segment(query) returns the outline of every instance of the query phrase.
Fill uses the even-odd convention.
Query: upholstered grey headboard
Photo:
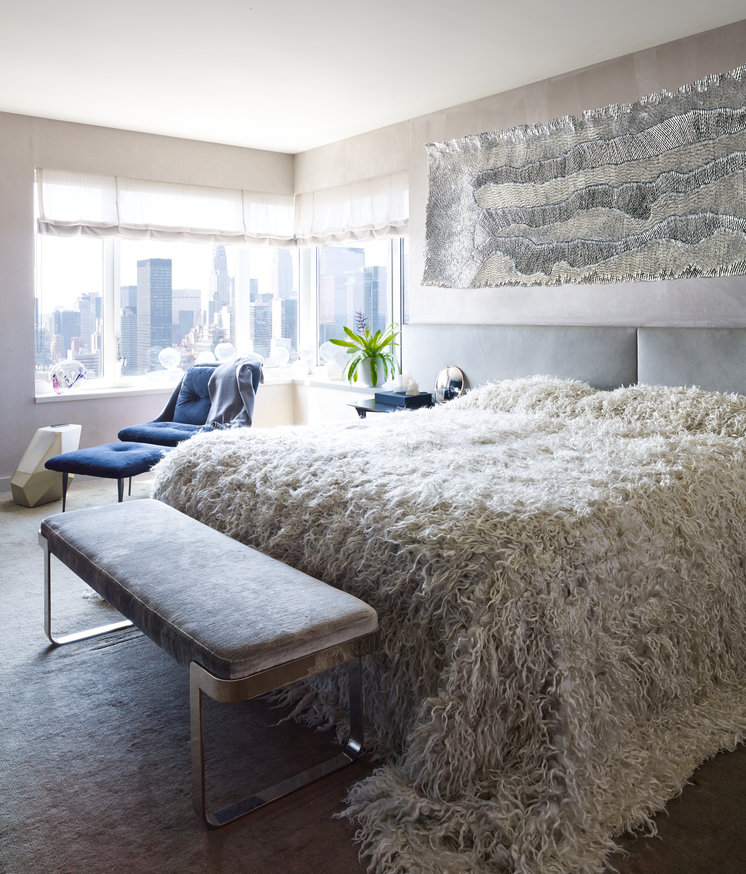
[[[746,328],[704,328],[642,327],[638,330],[638,381],[644,384],[697,386],[701,389],[746,394]]]
[[[438,372],[447,365],[454,364],[463,369],[469,388],[490,381],[541,374],[583,380],[598,388],[613,388],[637,382],[636,327],[617,327],[529,325],[465,325],[417,324],[402,326],[403,368],[412,374],[423,390],[433,390]]]
[[[613,388],[638,382],[647,384],[697,386],[704,389],[746,394],[746,328],[645,327],[520,325],[464,325],[419,324],[402,326],[403,369],[410,371],[423,390],[433,390],[438,372],[448,364],[455,364],[463,370],[470,388],[494,380],[542,374],[583,380],[598,388]]]

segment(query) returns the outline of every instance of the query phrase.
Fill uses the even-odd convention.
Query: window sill
[[[39,404],[77,401],[84,400],[96,400],[115,397],[125,397],[170,394],[175,386],[164,385],[162,386],[134,387],[133,386],[113,387],[114,386],[95,388],[87,390],[77,388],[72,391],[61,394],[35,395],[35,403]]]
[[[40,404],[69,402],[156,395],[169,395],[173,390],[175,383],[144,386],[127,386],[75,387],[72,391],[61,394],[44,394],[35,396],[35,403]],[[274,372],[266,368],[264,372],[264,385],[296,385],[315,388],[322,388],[341,391],[357,395],[369,394],[376,389],[349,384],[345,379],[333,379],[327,376],[325,367],[312,368],[312,373],[300,377],[290,369]]]

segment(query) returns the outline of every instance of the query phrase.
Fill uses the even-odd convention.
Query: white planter
[[[371,373],[371,359],[362,359],[359,364],[357,370],[357,381],[353,384],[364,387],[372,387],[373,383]]]

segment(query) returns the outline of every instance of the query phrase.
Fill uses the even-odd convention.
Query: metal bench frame
[[[353,639],[345,643],[320,650],[303,658],[284,663],[243,678],[223,679],[212,674],[195,661],[190,662],[190,738],[193,807],[199,816],[211,827],[223,826],[249,813],[353,762],[359,757],[363,745],[364,706],[360,657],[374,651],[377,643],[377,631]],[[241,800],[211,812],[207,809],[203,698],[204,694],[221,703],[235,703],[249,700],[297,681],[342,665],[346,666],[349,691],[349,708],[350,728],[349,737],[339,754],[270,786],[254,792]],[[56,637],[52,633],[51,553],[47,539],[40,532],[39,541],[44,553],[44,631],[55,647],[99,636],[135,626],[129,619]]]

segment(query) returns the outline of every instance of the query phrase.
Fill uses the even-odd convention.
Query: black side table
[[[361,419],[365,419],[368,412],[377,413],[385,413],[396,412],[405,408],[404,407],[379,403],[373,397],[348,404],[355,409]]]
[[[432,406],[432,400],[426,404],[421,403],[416,407],[409,407],[404,405],[394,404],[386,404],[376,400],[375,398],[370,398],[348,404],[353,407],[357,412],[359,417],[362,419],[366,418],[367,413],[391,413],[408,410],[421,409],[427,406]]]

